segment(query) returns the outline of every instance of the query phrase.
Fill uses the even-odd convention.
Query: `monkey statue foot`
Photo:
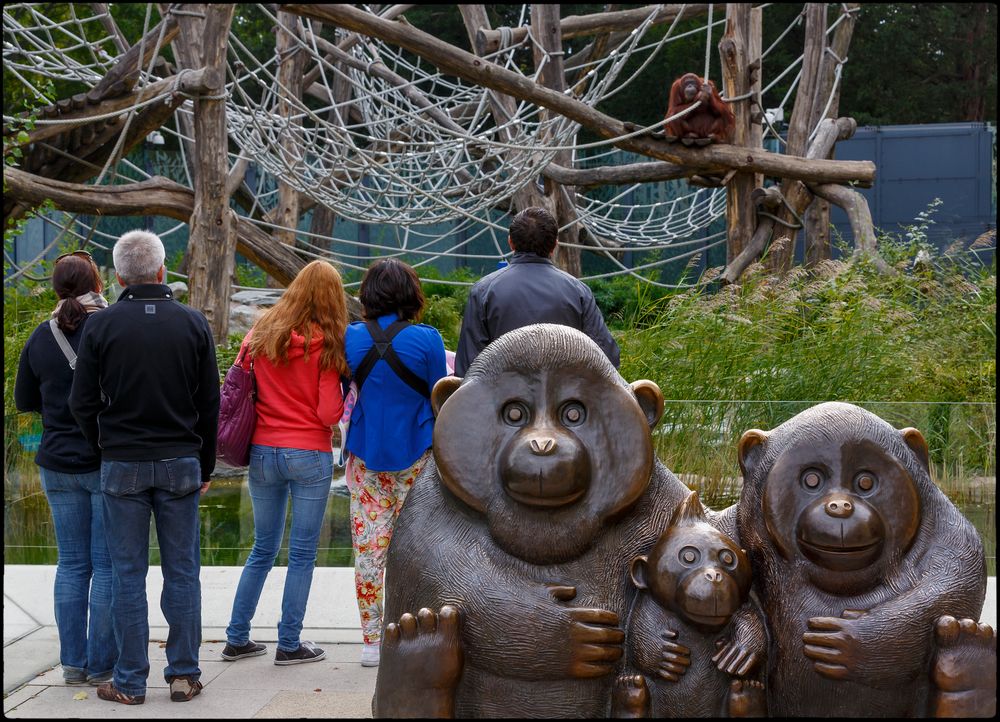
[[[930,713],[936,717],[993,717],[996,712],[996,632],[989,626],[970,619],[957,619],[947,615],[939,618],[935,626],[934,634],[937,651],[931,673],[932,682],[931,705]]]
[[[714,138],[697,138],[693,140],[695,145],[701,147],[709,145],[714,142]]]
[[[454,716],[454,693],[463,669],[463,653],[459,631],[460,621],[458,610],[447,604],[436,613],[424,607],[415,616],[408,613],[401,616],[398,624],[389,623],[384,630],[373,711],[375,717],[450,718]]]
[[[758,717],[767,717],[766,697],[764,686],[760,681],[743,679],[735,679],[731,681],[728,702],[729,717],[735,718]]]
[[[617,719],[625,719],[646,718],[650,717],[650,696],[644,675],[623,675],[616,680],[613,692],[611,717]]]

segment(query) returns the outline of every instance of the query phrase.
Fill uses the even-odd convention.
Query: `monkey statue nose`
[[[839,498],[829,500],[825,506],[826,513],[830,516],[837,518],[846,518],[852,515],[854,508],[852,503],[846,499]]]
[[[530,440],[530,447],[533,453],[537,455],[548,455],[554,452],[556,448],[556,443],[554,439],[546,437],[537,437]]]
[[[705,572],[705,578],[710,582],[716,584],[722,582],[722,575],[720,571],[710,569]]]

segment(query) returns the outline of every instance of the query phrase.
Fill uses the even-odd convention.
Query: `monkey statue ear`
[[[664,409],[664,401],[662,393],[657,384],[650,380],[641,379],[632,383],[631,387],[650,428],[654,427],[661,417]]]
[[[907,445],[915,454],[917,458],[923,466],[929,473],[929,448],[927,443],[921,432],[917,428],[908,427],[900,430],[904,440]]]
[[[763,449],[763,445],[766,441],[768,436],[767,432],[756,429],[750,429],[743,434],[738,444],[738,459],[745,481],[749,475],[748,470],[755,465],[758,456]]]
[[[632,560],[630,567],[630,576],[635,586],[640,589],[647,589],[648,585],[646,579],[647,576],[648,556],[639,556]]]
[[[438,380],[433,387],[431,394],[431,403],[435,416],[439,415],[441,407],[461,384],[461,378],[454,376],[447,376]]]

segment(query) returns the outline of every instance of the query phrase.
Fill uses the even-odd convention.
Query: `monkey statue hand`
[[[803,633],[804,653],[807,658],[813,660],[814,669],[822,676],[837,680],[857,680],[866,676],[862,668],[864,650],[867,646],[863,638],[866,625],[862,620],[864,613],[857,610],[844,610],[842,618],[832,617],[813,617],[808,620],[808,631]]]
[[[766,656],[767,637],[763,619],[759,611],[753,603],[747,602],[735,613],[730,624],[729,635],[717,642],[718,650],[712,659],[719,670],[733,676],[744,677],[752,674]]]
[[[619,626],[619,616],[614,612],[596,608],[567,607],[569,623],[568,629],[569,675],[576,678],[590,678],[599,677],[612,673],[618,660],[622,657],[625,634]],[[569,602],[576,597],[576,588],[572,586],[549,585],[549,591],[553,598],[560,602]]]

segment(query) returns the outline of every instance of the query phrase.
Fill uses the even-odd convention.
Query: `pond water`
[[[49,507],[41,487],[37,468],[33,461],[33,443],[39,430],[32,415],[19,415],[5,419],[5,459],[4,564],[56,564],[57,552]],[[253,514],[245,470],[222,470],[213,480],[210,490],[200,499],[202,565],[241,566],[247,558],[253,543]],[[342,468],[335,467],[327,509],[320,537],[317,559],[317,566],[353,566],[350,528],[349,498]],[[970,477],[960,494],[949,494],[963,513],[978,529],[983,540],[990,574],[996,575],[995,477]],[[681,473],[682,480],[693,488],[700,490],[702,501],[712,508],[721,509],[735,502],[739,492],[731,484],[723,485]],[[151,564],[160,563],[154,525],[150,524]],[[276,564],[287,565],[288,526]]]

